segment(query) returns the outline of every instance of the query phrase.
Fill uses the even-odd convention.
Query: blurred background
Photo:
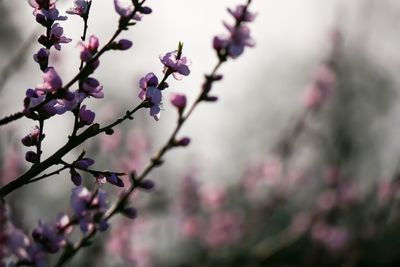
[[[400,3],[394,0],[306,0],[290,1],[254,0],[250,9],[258,14],[255,21],[249,25],[257,47],[245,50],[243,56],[224,65],[220,72],[225,78],[212,89],[220,98],[216,104],[201,104],[180,133],[192,139],[189,148],[172,150],[165,158],[165,164],[150,175],[157,188],[150,193],[140,192],[133,198],[140,215],[133,223],[126,219],[114,220],[115,226],[100,238],[104,242],[97,242],[78,256],[71,266],[381,266],[398,266],[400,260],[394,251],[398,244],[398,208],[396,202],[397,177],[400,157],[399,126],[399,62],[398,58]],[[133,41],[133,48],[125,52],[114,51],[104,54],[94,76],[104,85],[105,99],[88,101],[88,106],[97,111],[96,122],[106,123],[138,103],[138,80],[149,71],[161,76],[162,68],[158,56],[175,49],[179,41],[184,42],[184,54],[192,60],[191,74],[180,81],[171,80],[164,98],[160,122],[153,121],[146,110],[136,115],[134,120],[125,124],[112,136],[101,136],[65,157],[73,161],[84,147],[98,166],[108,169],[140,170],[161,145],[166,142],[176,122],[176,112],[169,102],[168,92],[185,92],[191,101],[198,95],[205,73],[210,72],[217,61],[211,38],[226,31],[221,21],[233,21],[225,9],[241,3],[233,0],[205,1],[170,0],[146,2],[154,11],[122,36]],[[40,47],[36,40],[42,30],[34,21],[31,7],[24,1],[0,1],[0,57],[0,113],[4,115],[21,110],[26,89],[42,83],[41,73],[32,57]],[[68,210],[70,193],[73,186],[67,173],[24,187],[10,197],[11,217],[16,225],[29,233],[39,218],[52,222],[58,212]],[[29,167],[23,160],[26,150],[19,141],[34,125],[30,120],[22,119],[2,128],[0,137],[2,182],[9,181]],[[78,16],[69,16],[68,20],[61,23],[72,42],[62,46],[61,52],[52,51],[50,61],[66,83],[78,72],[79,52],[76,47],[82,30],[82,22]],[[102,46],[119,25],[112,1],[93,1],[88,33],[99,37]],[[46,125],[44,155],[49,156],[64,143],[74,124],[72,115],[53,117]],[[58,1],[58,8],[64,11],[72,5],[72,1]],[[94,182],[87,176],[88,186]]]

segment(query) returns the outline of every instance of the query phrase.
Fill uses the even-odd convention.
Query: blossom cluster
[[[251,22],[255,19],[256,15],[255,13],[251,13],[246,5],[240,5],[233,9],[228,8],[228,12],[231,14],[234,19],[234,25],[224,22],[224,24],[229,33],[228,35],[223,35],[214,37],[213,44],[214,49],[216,50],[219,57],[225,59],[228,57],[235,58],[239,57],[243,52],[245,47],[252,47],[256,44],[250,35],[250,30],[246,23]]]
[[[121,33],[142,20],[143,16],[152,13],[152,9],[144,5],[144,1],[132,0],[114,0],[114,8],[119,17],[118,27],[108,42],[101,46],[99,38],[93,34],[86,39],[90,9],[92,4],[92,0],[74,0],[73,5],[65,13],[79,16],[83,23],[83,33],[77,45],[81,62],[76,75],[68,82],[63,81],[62,77],[50,60],[52,49],[60,51],[63,45],[70,43],[72,39],[65,36],[63,28],[59,22],[68,20],[56,7],[57,0],[29,0],[36,22],[45,28],[45,32],[37,40],[42,47],[32,56],[41,69],[43,82],[26,90],[22,111],[10,119],[3,120],[1,125],[23,117],[27,118],[35,122],[29,133],[21,139],[21,143],[30,149],[25,155],[25,160],[33,164],[25,173],[0,188],[2,198],[21,187],[59,174],[68,169],[73,186],[70,202],[72,213],[60,213],[54,223],[45,223],[41,218],[29,237],[8,218],[3,203],[0,207],[0,221],[2,225],[0,232],[0,239],[5,241],[5,249],[1,248],[2,263],[12,266],[48,266],[48,255],[63,252],[57,263],[58,267],[66,262],[98,232],[106,231],[110,227],[108,219],[117,214],[133,219],[137,217],[137,209],[131,205],[131,194],[137,189],[148,191],[155,187],[155,183],[147,177],[148,173],[163,163],[163,156],[169,149],[188,146],[191,139],[187,137],[177,138],[177,133],[200,101],[214,102],[216,98],[208,95],[214,82],[223,78],[215,73],[223,61],[220,56],[217,65],[212,73],[206,76],[206,85],[190,108],[186,113],[187,99],[184,93],[170,93],[170,103],[178,112],[178,121],[176,127],[168,141],[150,161],[141,174],[136,173],[138,166],[123,172],[95,169],[95,159],[85,156],[85,150],[72,162],[66,162],[63,157],[90,138],[103,133],[108,136],[115,135],[118,139],[118,129],[115,127],[125,121],[133,119],[133,114],[143,108],[148,108],[152,118],[159,121],[163,103],[163,91],[169,87],[167,80],[171,76],[178,80],[189,75],[191,62],[183,53],[183,43],[179,43],[178,48],[159,57],[162,67],[163,78],[159,79],[152,71],[139,80],[139,95],[140,103],[110,124],[101,127],[99,123],[95,123],[96,113],[90,109],[86,99],[91,98],[99,99],[105,96],[103,86],[93,75],[100,65],[100,58],[106,51],[117,50],[121,51],[129,49],[133,46],[133,42],[127,39],[117,39]],[[50,118],[71,112],[74,118],[72,131],[64,145],[46,159],[42,159],[43,151],[42,143],[46,136],[45,123]],[[104,188],[107,183],[120,188],[115,204],[108,206],[107,194]],[[223,224],[212,228],[215,236],[222,229],[231,224],[232,218],[226,215]],[[70,239],[76,225],[81,231],[81,240],[76,243]],[[250,22],[249,17],[237,17],[234,29],[244,27],[243,22]],[[129,187],[124,187],[127,183],[122,176],[130,176]],[[92,181],[84,180],[84,173],[93,177]],[[245,5],[242,11],[234,11],[245,14],[249,14]],[[51,168],[55,168],[51,172],[43,173]],[[226,233],[222,240],[231,234]]]
[[[58,214],[55,224],[47,224],[39,220],[38,224],[33,230],[31,234],[31,239],[27,236],[19,229],[10,223],[5,227],[5,231],[1,231],[6,235],[7,244],[5,252],[5,258],[13,258],[12,262],[10,266],[17,266],[23,264],[37,266],[47,266],[46,254],[50,253],[54,254],[72,243],[68,240],[68,236],[72,234],[74,225],[78,225],[82,232],[85,233],[95,228],[101,231],[105,231],[109,225],[103,217],[108,208],[106,199],[107,195],[105,191],[101,190],[91,193],[87,188],[80,186],[72,190],[71,201],[71,206],[74,214],[70,216],[64,213]]]

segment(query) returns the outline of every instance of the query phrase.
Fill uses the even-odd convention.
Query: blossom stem
[[[62,160],[61,159],[61,164],[62,164],[67,168],[72,168],[77,169],[82,171],[87,172],[95,176],[98,175],[106,175],[111,173],[115,173],[117,175],[122,176],[127,174],[123,172],[121,172],[105,171],[101,171],[85,168],[78,167],[73,164],[76,162],[76,161],[72,163],[71,164],[66,162]]]
[[[121,33],[121,32],[125,30],[128,25],[124,25],[124,27],[119,26],[111,38],[94,57],[89,60],[85,66],[78,72],[72,80],[67,83],[64,87],[59,90],[61,91],[65,91],[78,81],[83,77],[84,77],[87,72],[90,68],[91,64],[101,57],[105,52],[109,50],[115,40]],[[18,112],[14,114],[7,116],[0,120],[0,126],[4,125],[11,122],[20,119],[25,115],[22,112]],[[135,15],[144,3],[146,1],[144,0],[141,3],[137,2],[132,13],[126,21],[130,21]],[[55,94],[50,97],[46,98],[46,100],[39,104],[36,108],[40,108],[46,104],[50,101],[58,97],[59,95]],[[17,114],[17,116],[13,116]]]
[[[19,119],[23,117],[24,117],[24,113],[22,112],[19,112],[12,114],[1,119],[0,122],[0,126],[7,124],[11,122]]]
[[[36,164],[40,163],[41,155],[42,153],[41,146],[44,135],[43,136],[44,124],[44,120],[40,118],[39,121],[39,130],[38,143],[36,147],[37,147],[37,159],[35,163]]]
[[[81,40],[84,41],[86,40],[86,36],[88,27],[88,22],[90,10],[92,2],[90,0],[88,3],[87,10],[83,17],[82,16],[84,24],[83,33],[81,37]],[[74,111],[73,110],[74,116],[74,122],[73,131],[71,135],[72,136],[76,136],[76,135],[79,128],[78,122],[79,124],[79,111],[81,107],[81,103],[78,103],[78,104]],[[85,61],[81,60],[79,68],[79,71],[82,71],[83,66]],[[81,81],[79,84],[79,89],[77,90],[81,91]]]
[[[180,130],[183,125],[191,115],[197,106],[202,100],[204,95],[202,90],[199,95],[192,105],[187,114],[181,117],[176,126],[170,137],[167,141],[151,160],[139,176],[135,180],[137,181],[131,185],[127,192],[121,195],[121,196],[108,211],[104,214],[104,218],[106,221],[110,220],[113,216],[119,212],[134,191],[147,176],[151,171],[162,164],[162,158],[169,150],[173,148],[175,143],[176,137]],[[93,238],[98,230],[94,229],[79,241],[73,248],[69,248],[67,252],[66,249],[63,254],[60,258],[55,267],[59,267],[71,259],[83,246],[85,244]],[[215,76],[224,61],[219,60],[209,76]]]
[[[87,10],[82,18],[83,18],[84,25],[83,32],[82,37],[81,35],[81,40],[84,41],[86,40],[86,36],[88,27],[88,22],[90,10],[92,2],[90,0],[88,3]],[[83,67],[84,62],[85,61],[81,60],[80,67],[79,66],[79,71],[81,71]]]
[[[62,171],[68,168],[67,166],[64,166],[50,173],[46,174],[43,175],[36,178],[32,179],[27,182],[27,184],[39,181],[43,179],[47,178],[60,173]]]
[[[70,137],[66,144],[45,160],[37,164],[33,164],[31,168],[23,174],[7,184],[0,188],[0,199],[6,197],[10,193],[23,186],[35,177],[45,170],[54,165],[60,162],[61,158],[71,151],[73,149],[80,145],[90,138],[107,131],[112,129],[112,128],[128,119],[133,119],[132,115],[136,112],[142,108],[146,107],[147,103],[148,102],[144,101],[131,110],[126,112],[124,116],[105,126],[101,128],[99,124],[93,124],[80,134],[74,137]]]
[[[110,39],[95,56],[88,61],[87,63],[71,81],[65,86],[62,88],[65,90],[72,86],[75,82],[77,82],[86,71],[90,68],[91,64],[92,63],[96,61],[100,56],[110,49],[110,48],[112,44],[115,40],[125,28],[126,27],[118,27],[118,28]],[[135,7],[132,13],[127,20],[128,21],[132,19],[138,11],[138,8]],[[141,6],[144,2],[144,1],[139,5]]]
[[[88,3],[87,1],[87,10],[84,15],[83,17],[84,25],[83,35],[81,36],[81,40],[84,41],[85,41],[88,27],[88,23],[86,22],[88,22],[89,14],[92,2],[93,1],[89,1]]]

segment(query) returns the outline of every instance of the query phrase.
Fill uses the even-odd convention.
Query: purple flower
[[[63,99],[59,99],[51,101],[50,101],[48,105],[52,105],[50,106],[55,110],[54,113],[60,115],[66,112],[67,111],[72,111],[77,105],[77,104],[82,102],[85,97],[85,94],[77,91],[73,92],[75,93],[68,92],[67,97]]]
[[[34,53],[34,58],[35,62],[39,63],[41,71],[45,71],[48,66],[49,53],[50,53],[48,49],[42,48],[35,54]]]
[[[41,10],[43,9],[47,10],[56,8],[55,7],[55,4],[57,0],[29,0],[28,3],[35,9],[34,14],[36,14],[37,10]]]
[[[158,85],[158,79],[157,77],[153,72],[149,73],[144,77],[142,77],[139,81],[139,86],[141,89],[139,93],[139,97],[141,100],[145,100],[146,98],[146,91],[148,87],[157,87]]]
[[[127,18],[131,16],[133,12],[134,8],[134,7],[131,0],[114,0],[114,4],[116,12],[123,18]],[[141,13],[136,13],[133,17],[132,19],[139,21],[141,20],[142,16],[141,14],[149,14],[152,12],[151,8],[147,7],[140,7],[139,12]]]
[[[25,262],[33,266],[42,267],[47,266],[45,258],[45,254],[39,245],[31,243],[31,242],[28,238],[22,231],[12,226],[7,237],[7,242],[5,245],[8,251],[12,254],[16,256],[18,260]]]
[[[86,232],[93,228],[93,227],[98,226],[99,230],[103,230],[107,229],[107,223],[97,215],[105,214],[103,213],[107,211],[107,204],[106,200],[107,196],[106,192],[101,190],[94,196],[84,187],[80,186],[72,189],[71,202],[71,206],[74,211],[75,215],[79,221],[79,225],[82,231],[82,232]]]
[[[232,40],[228,49],[229,54],[234,58],[235,58],[240,55],[243,51],[245,46],[250,47],[254,47],[255,45],[255,41],[251,38],[250,34],[250,30],[247,26],[243,25],[239,27],[232,27],[227,24],[225,24],[225,25],[230,32],[231,36],[230,39]]]
[[[126,208],[125,208],[121,211],[123,215],[131,219],[135,219],[137,217],[137,213],[138,213],[136,208],[132,207],[128,207]]]
[[[230,14],[234,17],[236,21],[251,22],[255,19],[256,14],[249,12],[246,8],[246,12],[244,14],[245,8],[245,6],[243,5],[239,5],[233,10],[229,8],[227,9]]]
[[[35,17],[36,15],[36,21],[45,27],[49,27],[50,26],[56,21],[63,21],[67,20],[67,16],[61,16],[59,15],[59,11],[55,8],[48,10],[43,9],[36,12]]]
[[[124,39],[119,40],[117,43],[114,44],[113,48],[119,50],[125,50],[129,49],[132,45],[132,42],[130,40]]]
[[[226,59],[226,56],[229,56],[233,58],[237,58],[239,56],[243,53],[245,47],[253,47],[255,44],[254,40],[251,37],[249,28],[245,25],[242,24],[242,22],[250,22],[254,20],[256,15],[248,11],[245,5],[239,5],[233,10],[228,8],[228,12],[234,17],[236,21],[235,26],[232,26],[226,23],[223,23],[229,32],[229,36],[216,36],[213,40],[213,48],[217,51],[220,58]]]
[[[217,51],[221,51],[222,49],[226,49],[229,45],[230,41],[229,38],[227,38],[223,36],[215,36],[213,40],[213,48]]]
[[[79,221],[80,228],[84,233],[96,226],[102,231],[107,229],[108,225],[104,219],[102,219],[100,215],[104,214],[107,210],[107,204],[106,199],[107,195],[105,191],[100,190],[95,196],[84,187],[80,186],[72,190],[71,201],[71,205],[74,211],[75,215]]]
[[[99,41],[97,37],[93,35],[91,35],[87,44],[81,42],[78,44],[80,49],[80,59],[85,62],[88,62],[97,52],[97,50],[99,46]],[[97,68],[99,64],[99,60],[98,59],[91,63],[91,67],[93,70]]]
[[[44,83],[38,86],[38,88],[34,90],[29,88],[26,92],[26,96],[24,100],[24,114],[29,118],[37,119],[37,115],[35,112],[39,113],[43,117],[50,117],[56,114],[62,114],[66,112],[74,109],[76,105],[84,99],[85,95],[84,93],[75,92],[73,93],[67,91],[62,99],[55,99],[51,100],[45,104],[38,108],[38,105],[42,104],[46,97],[46,92],[52,92],[57,89],[60,85],[61,81],[56,73],[52,71],[48,73],[44,73]]]
[[[186,106],[187,100],[185,95],[184,94],[172,93],[170,99],[172,105],[176,107],[179,111],[183,111],[183,110]]]
[[[33,151],[29,151],[27,152],[26,152],[25,156],[25,160],[32,163],[36,162],[38,158],[37,154]]]
[[[60,232],[58,228],[53,225],[45,224],[44,224],[39,220],[38,226],[33,230],[32,235],[32,236],[36,243],[38,243],[47,251],[51,253],[55,253],[59,251],[61,247],[65,246],[65,236],[61,233]]]
[[[61,43],[68,43],[72,41],[72,39],[68,38],[63,35],[63,28],[57,23],[55,23],[52,27],[50,31],[50,39],[54,46],[57,50],[61,50]]]
[[[214,48],[219,52],[224,49],[231,58],[236,58],[243,53],[245,47],[254,47],[256,42],[251,38],[250,34],[250,30],[247,26],[243,25],[237,27],[231,26],[224,22],[225,27],[229,30],[230,36],[228,37],[218,36],[214,38],[213,44]]]
[[[179,58],[178,59],[178,54],[176,50],[166,53],[164,56],[160,56],[160,61],[164,64],[165,68],[164,67],[164,72],[165,74],[168,69],[173,72],[173,75],[176,80],[181,80],[182,78],[182,74],[183,76],[187,76],[191,73],[190,72],[189,66],[191,65],[191,61],[185,57],[184,56]]]
[[[74,6],[66,11],[66,13],[74,15],[78,15],[82,17],[85,16],[88,10],[88,2],[92,0],[74,0]]]
[[[28,237],[19,229],[18,229],[13,226],[12,226],[7,237],[7,245],[6,243],[7,250],[9,250],[11,254],[13,254],[19,259],[23,260],[30,261],[30,257],[27,250],[29,245],[30,245],[30,241]]]
[[[103,87],[96,79],[92,78],[89,78],[83,83],[82,88],[83,90],[87,96],[91,96],[95,98],[102,98],[104,97],[104,93],[102,92],[103,88]]]
[[[122,180],[114,173],[110,173],[110,174],[105,176],[106,180],[110,183],[119,187],[124,187],[124,184]]]
[[[95,198],[94,198],[92,203],[93,207],[97,209],[100,213],[102,213],[106,212],[108,208],[107,201],[107,194],[105,191],[101,190],[100,189]]]
[[[39,93],[32,89],[27,89],[26,94],[26,96],[24,100],[24,106],[25,110],[24,111],[25,113],[29,112],[30,109],[35,107],[41,103],[45,100],[45,96],[42,91],[41,94],[37,94]]]
[[[149,179],[142,181],[139,186],[140,186],[140,188],[147,190],[152,190],[155,186],[155,185],[154,181],[153,181]]]
[[[79,111],[79,116],[80,122],[84,125],[89,125],[93,123],[95,117],[95,113],[92,111],[88,109],[86,109],[86,105],[83,105]]]
[[[158,121],[160,117],[160,113],[161,107],[160,109],[162,98],[161,90],[160,90],[155,87],[148,87],[146,91],[146,97],[151,100],[152,105],[150,108],[150,116],[153,116],[156,121]]]
[[[132,13],[134,9],[134,7],[131,0],[114,0],[114,4],[116,12],[121,16],[124,17],[129,17]]]
[[[176,146],[180,146],[184,147],[189,145],[191,141],[190,138],[186,137],[184,137],[178,141],[177,140],[175,144]]]
[[[58,90],[62,88],[62,83],[61,79],[53,67],[48,67],[45,71],[42,76],[43,78],[43,83],[37,86],[36,88],[36,92],[40,94],[40,93],[43,94],[47,92],[53,92]]]
[[[71,170],[70,172],[71,176],[71,180],[76,186],[80,186],[82,183],[82,177],[79,173],[72,169]]]
[[[77,187],[72,190],[71,201],[71,206],[74,211],[74,212],[77,217],[81,217],[85,215],[88,211],[89,206],[90,207],[89,203],[92,196],[91,193],[84,187],[80,186],[78,187]]]
[[[28,135],[23,138],[22,138],[21,142],[24,143],[22,144],[28,147],[31,146],[35,146],[38,144],[39,140],[39,133],[40,131],[38,126],[35,126],[30,132]]]
[[[86,169],[90,166],[94,164],[96,162],[93,159],[89,158],[85,158],[81,159],[73,164],[74,166],[75,167],[81,169]]]
[[[67,214],[63,213],[58,213],[55,225],[59,232],[67,234],[72,232],[73,226],[69,223],[71,223],[71,220]]]

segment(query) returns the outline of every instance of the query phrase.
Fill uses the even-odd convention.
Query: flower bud
[[[79,116],[80,122],[84,125],[89,125],[93,123],[95,117],[95,113],[88,109],[86,109],[86,105],[83,105],[79,111]]]
[[[178,111],[182,112],[186,106],[187,100],[185,95],[184,94],[172,93],[170,99],[171,104],[174,106],[178,109]]]
[[[147,179],[148,180],[145,180],[140,183],[140,187],[146,190],[150,190],[154,188],[155,187],[155,183],[151,180]]]
[[[89,158],[82,158],[82,159],[74,163],[74,166],[77,168],[82,169],[86,169],[93,164],[94,164],[95,161],[93,159]]]
[[[71,180],[76,186],[80,186],[82,183],[82,179],[81,175],[77,172],[75,170],[71,169],[70,174],[71,172]]]
[[[33,151],[28,151],[25,155],[26,162],[27,161],[33,163],[37,161],[38,157],[36,153]]]
[[[110,173],[110,174],[105,176],[105,177],[107,181],[108,182],[119,187],[124,187],[124,184],[122,180],[114,173]]]
[[[138,213],[136,208],[132,207],[127,207],[129,208],[125,208],[121,211],[123,215],[131,219],[135,219],[137,217],[137,213]]]
[[[189,139],[191,138],[186,137],[184,137],[178,141],[176,141],[175,146],[180,146],[185,147],[189,145],[191,140]]]
[[[129,49],[132,45],[132,42],[130,40],[124,39],[119,40],[116,44],[115,42],[113,48],[119,50],[125,50]]]

